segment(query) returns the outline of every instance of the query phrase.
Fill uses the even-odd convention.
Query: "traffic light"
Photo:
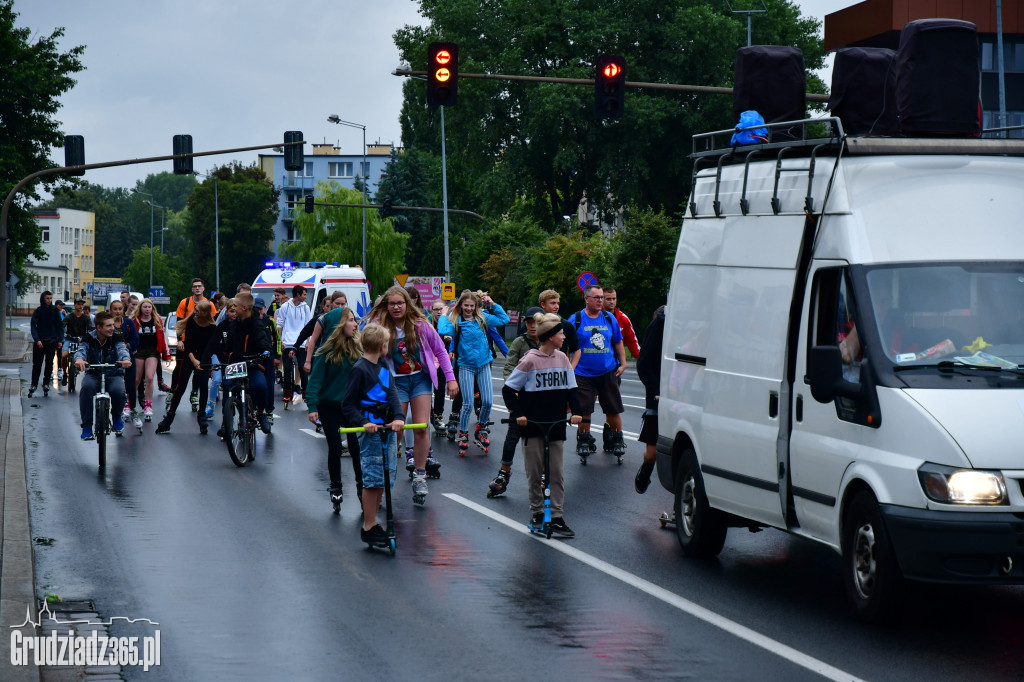
[[[78,135],[65,135],[65,167],[85,165],[84,148],[84,136]],[[68,172],[67,175],[76,176],[84,176],[85,172],[85,171]]]
[[[600,55],[596,61],[595,88],[595,114],[598,119],[620,119],[624,112],[625,68],[625,61],[623,57],[614,55]]]
[[[303,145],[299,144],[291,146],[284,146],[284,166],[286,171],[298,171],[303,170],[304,162]],[[284,134],[284,140],[285,144],[304,141],[303,135],[301,131],[286,131]]]
[[[427,86],[427,104],[434,106],[452,106],[456,104],[458,84],[458,46],[454,43],[444,43],[439,42],[428,45]]]
[[[180,134],[173,137],[173,155],[187,154],[191,154],[193,150],[192,141],[192,135]],[[173,172],[180,175],[187,174],[193,174],[193,161],[191,156],[183,158],[177,158],[173,159]]]
[[[310,194],[311,195],[305,195],[304,200],[304,209],[305,213],[310,214],[314,213],[314,196]]]

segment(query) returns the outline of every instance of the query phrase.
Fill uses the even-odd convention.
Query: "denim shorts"
[[[358,438],[360,445],[360,462],[362,469],[362,488],[384,489],[382,444],[381,431],[373,434],[359,433]],[[387,430],[388,464],[390,480],[390,488],[394,487],[397,475],[397,459],[396,436],[395,432]]]
[[[434,390],[432,382],[426,370],[422,370],[417,373],[412,375],[396,375],[395,382],[400,402],[404,404],[410,402],[412,398],[422,395],[432,395]]]

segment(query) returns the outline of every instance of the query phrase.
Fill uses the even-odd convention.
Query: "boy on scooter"
[[[542,525],[544,500],[541,478],[545,468],[544,455],[545,435],[549,444],[548,479],[551,507],[551,534],[563,537],[572,537],[576,534],[566,525],[563,514],[564,492],[564,477],[563,454],[566,429],[564,422],[549,426],[537,423],[564,421],[567,402],[572,412],[570,422],[575,425],[581,423],[583,411],[579,401],[575,374],[568,358],[559,349],[565,340],[560,316],[549,313],[538,313],[534,315],[540,347],[529,351],[521,360],[505,382],[502,394],[511,417],[522,430],[523,456],[528,485],[531,514],[530,528],[538,528]]]

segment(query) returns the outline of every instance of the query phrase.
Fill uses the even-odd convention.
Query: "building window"
[[[305,161],[304,164],[304,169],[296,172],[296,177],[313,177],[313,161]]]
[[[345,178],[352,177],[353,164],[350,162],[331,162],[328,164],[329,170],[329,177],[336,178]]]
[[[43,228],[41,235],[41,242],[46,243],[50,242],[50,232],[48,228]]]
[[[75,268],[73,272],[74,274],[74,278],[73,282],[77,285],[80,281],[80,273],[79,269]]]
[[[360,173],[363,178],[368,178],[370,170],[370,162],[360,162],[361,169],[361,173]]]

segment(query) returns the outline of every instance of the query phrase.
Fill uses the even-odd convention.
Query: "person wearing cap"
[[[71,341],[77,343],[82,341],[93,325],[88,314],[84,313],[84,301],[79,298],[75,298],[73,310],[64,317],[64,336],[70,343],[63,348],[60,362],[63,372],[61,381],[62,385],[68,386],[69,372],[69,350]],[[76,388],[73,384],[69,386],[69,392],[73,392]]]
[[[524,457],[531,511],[530,528],[538,533],[543,529],[544,491],[542,485],[542,476],[546,470],[550,496],[552,534],[562,537],[574,537],[574,533],[566,524],[564,518],[564,477],[563,454],[566,435],[565,415],[567,402],[572,412],[570,422],[579,425],[583,412],[579,398],[575,375],[570,361],[559,349],[565,341],[561,318],[557,314],[539,313],[534,316],[540,347],[527,352],[505,382],[502,394],[511,419],[522,429]],[[549,445],[548,462],[544,461],[545,439]]]
[[[515,369],[519,362],[530,350],[539,348],[540,344],[537,334],[537,328],[534,316],[545,312],[540,308],[535,306],[527,309],[523,320],[526,331],[514,339],[508,349],[503,368],[503,377],[506,381]],[[499,472],[489,485],[488,497],[494,497],[502,494],[506,491],[511,472],[511,465],[514,460],[515,450],[522,435],[522,431],[515,422],[510,421],[503,446],[502,455]]]

